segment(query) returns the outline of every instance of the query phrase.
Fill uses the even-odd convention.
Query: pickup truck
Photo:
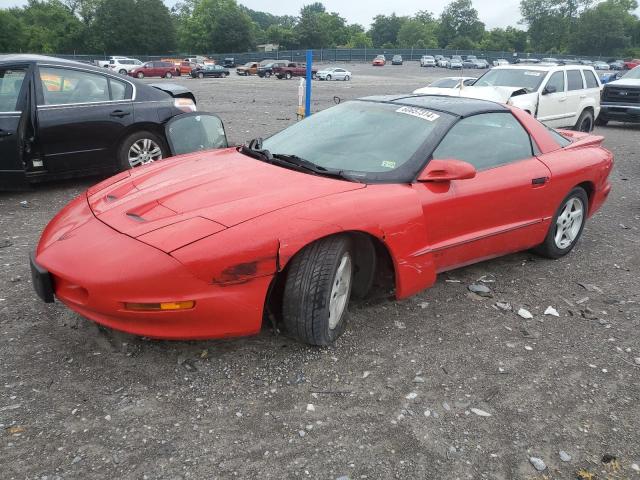
[[[304,77],[306,74],[306,64],[297,64],[292,62],[284,66],[280,66],[273,68],[273,74],[279,79],[290,79],[293,77]],[[312,75],[314,79],[316,77],[317,69],[312,68]]]
[[[120,56],[111,56],[104,60],[95,60],[94,63],[96,66],[105,68],[109,68],[110,62],[113,60],[124,60],[129,58],[130,57]]]

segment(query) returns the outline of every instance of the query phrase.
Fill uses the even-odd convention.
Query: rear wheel
[[[545,240],[542,244],[534,249],[535,252],[543,256],[554,259],[560,258],[570,252],[574,247],[582,233],[588,212],[588,197],[584,189],[580,187],[575,187],[562,202],[559,208],[554,216]]]
[[[271,72],[267,71],[264,76],[266,77],[264,78],[269,78],[271,76]]]
[[[126,69],[120,69],[119,72],[122,75],[126,75],[127,73]]]
[[[168,149],[163,139],[153,132],[147,131],[138,131],[128,136],[121,144],[118,153],[118,161],[122,170],[126,170],[157,161],[167,156]]]
[[[345,81],[350,81],[350,76],[348,75],[347,74],[344,78]]]
[[[292,74],[290,72],[286,72],[285,77],[288,80],[292,78]]]
[[[581,114],[573,129],[581,132],[590,133],[593,129],[594,122],[594,118],[593,113],[589,110],[584,110]]]
[[[173,76],[171,72],[166,72],[165,77],[165,78],[169,79],[173,77]]]
[[[351,293],[354,267],[351,240],[344,236],[335,236],[320,240],[308,246],[294,257],[290,265],[286,280],[283,301],[283,319],[288,332],[297,339],[308,344],[325,346],[334,342],[345,330],[347,318],[347,309]]]
[[[144,73],[142,72],[138,72],[137,74],[137,78],[142,79],[144,78]]]
[[[204,77],[204,73],[202,72],[200,72],[197,74],[198,78],[203,79]]]

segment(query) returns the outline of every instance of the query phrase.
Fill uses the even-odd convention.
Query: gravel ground
[[[581,241],[571,255],[553,262],[525,252],[443,274],[434,288],[401,302],[380,299],[353,306],[348,331],[332,348],[318,349],[296,343],[266,328],[256,337],[223,341],[181,342],[151,341],[102,329],[58,304],[44,305],[33,294],[26,259],[47,222],[61,207],[97,179],[43,185],[28,193],[0,193],[0,474],[3,479],[308,478],[548,479],[575,478],[580,468],[602,479],[640,478],[640,364],[640,298],[640,206],[639,127],[618,124],[596,130],[616,155],[612,194],[603,209],[588,223]],[[222,116],[232,142],[272,134],[295,121],[298,82],[232,76],[224,79],[173,79],[195,90],[201,108]],[[315,111],[331,106],[336,95],[345,100],[371,94],[404,93],[448,73],[407,64],[403,67],[352,65],[352,82],[313,82]],[[473,295],[466,287],[479,281],[491,288],[492,298]],[[532,312],[529,320],[495,306],[497,301]],[[547,470],[536,471],[532,457],[542,459]],[[542,314],[549,305],[557,309],[559,317]]]

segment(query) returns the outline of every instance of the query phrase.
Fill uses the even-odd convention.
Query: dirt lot
[[[27,257],[49,219],[66,203],[97,179],[46,185],[22,194],[0,194],[0,473],[1,479],[310,478],[543,479],[574,478],[582,468],[602,479],[640,478],[640,342],[637,337],[640,327],[640,128],[614,124],[597,130],[616,155],[612,195],[603,209],[588,223],[579,246],[565,258],[552,262],[524,252],[444,274],[435,287],[403,302],[379,300],[352,307],[350,328],[334,347],[323,349],[302,346],[265,328],[258,337],[223,341],[183,342],[151,341],[103,330],[60,305],[39,303],[30,284]],[[173,79],[195,90],[201,108],[218,113],[225,120],[230,139],[238,142],[275,132],[295,121],[297,81],[232,77],[205,80]],[[352,65],[352,82],[314,82],[314,110],[332,106],[335,94],[343,99],[382,93],[406,93],[447,72],[422,69],[413,64],[400,67]],[[487,281],[494,298],[475,297],[466,287],[480,279]],[[529,321],[493,306],[498,300],[532,312]],[[548,468],[540,474],[533,468],[529,457],[540,457]],[[548,306],[556,307],[560,317],[542,315]],[[561,461],[561,449],[572,458]]]

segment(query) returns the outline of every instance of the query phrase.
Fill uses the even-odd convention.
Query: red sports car
[[[173,339],[199,339],[256,334],[267,316],[281,320],[289,334],[308,344],[328,345],[344,331],[350,297],[366,295],[375,279],[392,277],[397,298],[405,298],[433,285],[438,273],[501,255],[532,248],[546,257],[557,258],[567,254],[577,242],[587,219],[599,209],[609,194],[613,155],[601,146],[602,138],[583,133],[550,130],[524,111],[483,100],[436,96],[379,96],[346,102],[316,114],[265,140],[255,139],[246,146],[187,154],[124,172],[93,187],[65,207],[46,227],[32,260],[33,282],[45,302],[55,297],[85,317],[112,328],[150,337]],[[193,135],[193,129],[183,129],[180,135],[167,135],[175,153],[211,145]],[[225,135],[220,127],[204,136],[209,139]]]

